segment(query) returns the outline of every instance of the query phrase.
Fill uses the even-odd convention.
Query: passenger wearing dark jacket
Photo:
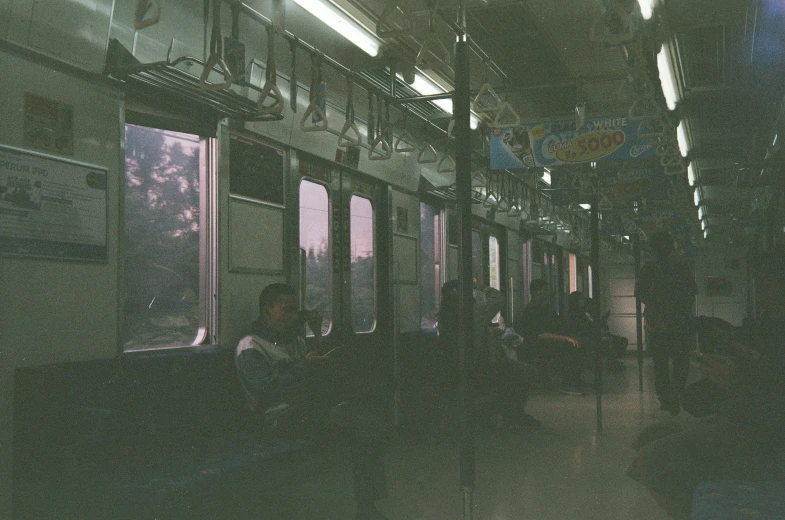
[[[697,354],[697,361],[704,365],[711,387],[701,384],[703,404],[698,415],[706,415],[686,426],[671,426],[655,425],[642,433],[635,446],[640,449],[627,474],[649,488],[661,506],[675,518],[688,519],[694,490],[699,482],[705,480],[781,480],[785,474],[785,366],[783,362],[783,318],[785,314],[785,268],[782,255],[772,255],[758,266],[756,280],[756,302],[762,311],[754,321],[752,333],[724,334],[725,349]]]
[[[571,395],[582,395],[581,373],[583,360],[583,352],[578,340],[567,332],[567,325],[553,309],[550,303],[550,287],[546,281],[541,279],[536,279],[530,283],[531,300],[520,315],[516,317],[515,323],[516,329],[524,340],[524,346],[523,353],[527,361],[547,359],[552,359],[557,362],[561,379],[561,392]]]
[[[238,376],[249,406],[256,413],[264,416],[266,427],[274,434],[324,437],[328,433],[334,434],[347,446],[353,467],[355,494],[358,508],[355,520],[382,520],[386,518],[376,509],[375,501],[386,496],[383,454],[383,432],[378,422],[359,412],[356,403],[337,400],[344,382],[334,376],[341,369],[334,360],[314,352],[308,352],[302,333],[305,319],[312,331],[321,331],[321,316],[314,312],[298,313],[297,295],[292,288],[284,284],[271,284],[264,289],[259,298],[259,319],[253,323],[250,334],[241,339],[236,349],[235,362]]]

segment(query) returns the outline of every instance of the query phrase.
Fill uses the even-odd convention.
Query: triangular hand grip
[[[628,119],[631,121],[641,121],[655,117],[657,111],[657,107],[653,100],[646,98],[638,98],[633,103],[628,112]]]
[[[668,176],[682,175],[686,171],[682,163],[678,164],[668,165],[664,166],[664,174]]]
[[[155,24],[159,22],[161,13],[160,6],[158,0],[138,0],[134,15],[134,26],[136,30],[140,30]],[[146,17],[149,11],[153,11]]]
[[[456,171],[455,169],[456,165],[455,162],[449,154],[445,153],[441,160],[437,166],[437,172],[442,173],[451,173]]]
[[[659,119],[646,119],[641,121],[637,131],[637,136],[644,138],[654,138],[663,137],[665,126],[663,121]]]
[[[495,128],[503,129],[510,128],[517,128],[521,123],[520,117],[518,115],[512,107],[509,102],[505,102],[496,116],[492,125]]]
[[[485,83],[481,88],[477,95],[472,102],[472,110],[478,114],[495,112],[501,108],[502,104],[502,100],[495,92],[490,84],[491,83]]]
[[[395,141],[394,147],[394,151],[403,153],[416,151],[416,148],[412,145],[408,145],[405,143],[411,143],[415,141],[413,137],[408,130],[404,128]]]
[[[413,19],[409,13],[398,5],[398,0],[390,0],[386,5],[376,24],[376,33],[379,38],[403,37],[411,35],[414,27],[414,23]],[[396,19],[401,20],[398,23]]]
[[[307,132],[322,131],[327,130],[328,124],[327,117],[317,103],[318,97],[312,102],[310,103],[302,117],[300,123],[301,130]],[[314,113],[320,120],[316,123],[310,126],[307,123],[308,119]]]
[[[436,163],[438,159],[438,155],[432,145],[428,144],[423,147],[417,157],[417,162],[420,164],[429,164]]]
[[[387,160],[391,158],[393,152],[388,142],[384,138],[381,133],[372,141],[368,154],[368,158],[371,160]],[[373,155],[375,151],[377,155]]]
[[[677,166],[681,167],[683,164],[682,158],[679,152],[672,152],[665,155],[660,158],[660,164],[665,167]]]
[[[220,53],[217,53],[210,56],[204,68],[200,77],[200,85],[203,90],[222,90],[229,89],[233,82],[233,77]],[[223,75],[224,81],[223,83],[210,83],[207,81],[214,66],[218,66],[219,72]]]
[[[338,147],[360,146],[361,138],[358,128],[354,122],[350,120],[346,120],[339,135],[338,142]],[[355,135],[350,135],[350,131]]]
[[[430,32],[426,38],[416,58],[416,65],[421,68],[426,69],[432,69],[443,66],[451,63],[451,53],[434,32]]]
[[[277,115],[282,113],[284,106],[284,99],[276,83],[271,79],[266,82],[261,91],[257,104],[257,111],[263,115]],[[266,105],[264,104],[268,97],[272,98],[272,104]]]

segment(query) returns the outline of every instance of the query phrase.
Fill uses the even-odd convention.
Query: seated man
[[[304,329],[303,318],[307,319],[310,328],[318,334],[321,328],[321,317],[315,311],[299,313],[295,290],[284,284],[271,284],[262,291],[259,298],[259,316],[252,326],[251,334],[241,339],[236,349],[235,362],[239,379],[249,405],[256,413],[263,414],[266,426],[276,432],[297,435],[322,435],[326,432],[335,433],[349,451],[353,467],[355,494],[358,507],[356,520],[382,520],[386,518],[376,509],[375,501],[386,496],[383,455],[382,430],[377,424],[356,411],[356,403],[340,402],[327,387],[339,366],[330,357],[307,351],[305,342],[301,334]]]
[[[583,351],[577,339],[564,333],[565,325],[557,313],[550,306],[550,288],[547,282],[541,279],[535,279],[530,283],[531,300],[520,315],[516,317],[515,324],[517,332],[524,338],[525,344],[522,357],[526,360],[549,358],[557,360],[562,383],[561,392],[570,395],[582,395],[581,384],[581,373],[583,361]]]

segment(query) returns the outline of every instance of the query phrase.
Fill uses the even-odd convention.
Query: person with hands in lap
[[[386,496],[383,454],[384,431],[379,422],[360,409],[357,400],[341,400],[343,387],[348,387],[348,374],[332,356],[321,353],[320,342],[322,317],[315,311],[298,311],[297,295],[294,289],[285,284],[276,283],[267,286],[259,296],[259,318],[253,322],[249,334],[240,340],[235,352],[236,371],[250,409],[263,419],[264,428],[274,435],[308,437],[321,441],[328,432],[342,442],[352,463],[357,511],[356,520],[385,520],[375,505],[376,501]],[[317,338],[317,349],[309,351],[303,336],[306,322]]]

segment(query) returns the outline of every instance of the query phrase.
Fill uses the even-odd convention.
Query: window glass
[[[441,282],[442,278],[441,271],[441,215],[439,209],[426,203],[421,203],[420,260],[420,291],[421,313],[421,330],[432,330],[436,328],[440,298]]]
[[[195,343],[206,318],[200,299],[210,300],[202,289],[201,281],[208,278],[208,267],[200,261],[200,249],[208,246],[204,239],[207,198],[199,195],[208,171],[199,136],[127,124],[126,129],[124,232],[125,265],[124,270],[124,320],[122,339],[125,350],[181,346]]]
[[[483,259],[484,253],[483,248],[482,239],[478,231],[474,230],[472,232],[472,272],[473,282],[479,283],[484,285],[484,273],[483,266],[484,264]]]
[[[494,236],[489,236],[489,282],[490,287],[500,290],[501,289],[500,282],[500,273],[499,250],[498,239]]]
[[[373,208],[370,200],[357,196],[352,196],[350,204],[351,292],[352,322],[354,332],[370,332],[375,328],[376,314],[375,283],[375,268],[373,222]]]
[[[327,335],[331,329],[332,321],[332,259],[329,235],[329,196],[326,188],[322,185],[306,180],[301,180],[299,195],[300,221],[300,247],[305,256],[304,277],[304,308],[317,310],[323,317],[321,335]],[[308,335],[312,335],[312,331],[308,331]]]

